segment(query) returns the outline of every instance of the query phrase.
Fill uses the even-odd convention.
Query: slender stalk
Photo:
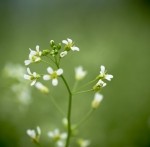
[[[67,82],[63,76],[62,74],[61,77],[66,87],[69,94],[68,109],[67,113],[68,127],[68,133],[66,142],[65,147],[69,147],[71,134],[71,115],[72,101],[72,93],[69,86]],[[58,64],[57,59],[55,56],[55,63],[57,67],[58,69],[59,67],[59,62]]]
[[[89,92],[93,91],[93,89],[88,89],[90,90],[86,90],[77,92],[72,93],[75,95],[75,94],[79,94]]]
[[[97,80],[98,79],[95,79],[87,83],[80,87],[80,89],[81,89],[91,84]]]
[[[53,96],[51,96],[51,100],[54,105],[61,114],[65,117],[66,116],[62,109],[61,109],[55,100]]]
[[[86,122],[87,119],[91,116],[94,111],[94,109],[90,109],[85,116],[86,117],[83,117],[80,121],[73,129],[76,129],[85,122]]]
[[[40,60],[43,62],[49,65],[52,65],[50,63],[44,60]]]
[[[72,89],[72,93],[73,92],[75,91],[78,84],[78,81],[76,80]]]
[[[70,142],[71,132],[71,114],[72,100],[72,94],[68,84],[63,76],[61,76],[62,79],[68,91],[69,95],[68,109],[67,115],[68,123],[68,134],[65,147],[68,147]]]

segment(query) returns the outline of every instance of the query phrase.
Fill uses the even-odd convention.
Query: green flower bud
[[[50,46],[53,47],[55,45],[54,40],[50,40]]]
[[[57,47],[59,51],[61,48],[61,43],[59,43]]]
[[[48,50],[43,50],[42,52],[42,56],[45,56],[49,54],[51,52]]]

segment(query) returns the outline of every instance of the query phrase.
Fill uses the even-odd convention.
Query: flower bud
[[[55,45],[54,40],[50,40],[50,46],[53,47]]]
[[[92,107],[93,109],[97,109],[99,105],[103,98],[103,97],[104,96],[99,93],[95,93],[94,100],[92,102]]]

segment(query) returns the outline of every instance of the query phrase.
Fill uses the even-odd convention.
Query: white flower
[[[68,38],[66,39],[68,40],[63,40],[62,43],[64,43],[66,45],[65,48],[68,52],[71,48],[72,51],[79,51],[80,49],[78,47],[74,46],[74,44],[72,40]]]
[[[105,80],[112,81],[110,80],[114,77],[112,76],[114,75],[106,74],[105,66],[101,65],[100,69],[100,73],[99,77],[102,78],[107,79]]]
[[[62,58],[67,55],[67,51],[64,51],[60,53],[60,57]]]
[[[35,85],[36,88],[40,90],[40,91],[44,93],[48,93],[49,91],[49,89],[41,83],[40,82],[36,82]]]
[[[59,76],[63,74],[63,69],[59,68],[57,71],[53,71],[53,70],[50,66],[49,68],[48,66],[47,71],[49,74],[50,75],[44,75],[43,78],[45,80],[50,80],[51,79],[52,80],[52,84],[53,86],[57,86],[58,84],[58,78],[57,80],[58,76]]]
[[[88,140],[79,139],[78,142],[79,146],[82,147],[88,147],[90,145],[90,141]]]
[[[56,129],[53,131],[48,132],[48,135],[50,138],[51,139],[56,143],[58,147],[64,147],[66,138],[67,138],[67,133],[63,132],[65,133],[60,133],[59,129]]]
[[[27,80],[31,80],[32,82],[31,81],[31,86],[32,86],[36,83],[37,79],[41,76],[39,75],[35,72],[31,73],[30,68],[27,68],[28,75],[26,74],[24,74],[24,78]]]
[[[36,51],[35,51],[31,49],[28,50],[30,50],[29,59],[24,61],[25,65],[29,65],[31,63],[35,62],[39,62],[41,59],[42,52],[39,50],[39,46],[37,44],[36,49]]]
[[[82,66],[78,66],[80,67],[76,67],[75,70],[75,79],[77,80],[81,80],[86,76],[87,72],[88,71],[84,71]]]
[[[96,86],[105,87],[107,84],[100,79],[97,83]]]
[[[100,79],[96,84],[96,86],[95,84],[93,88],[96,92],[97,91],[101,90],[101,88],[105,87],[107,84]]]
[[[92,102],[92,108],[96,109],[96,107],[97,109],[99,105],[103,98],[103,95],[97,92],[96,94],[95,92],[94,100]]]
[[[34,140],[38,142],[39,140],[40,134],[41,136],[41,131],[40,127],[37,127],[36,130],[34,130],[28,129],[27,131],[27,135],[33,139]]]

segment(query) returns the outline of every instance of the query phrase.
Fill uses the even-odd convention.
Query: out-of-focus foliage
[[[62,116],[52,103],[50,96],[43,95],[32,86],[30,98],[30,103],[25,103],[19,99],[17,91],[12,91],[12,86],[19,83],[21,81],[6,77],[3,70],[7,63],[19,64],[24,66],[23,61],[28,58],[29,48],[35,48],[36,45],[40,45],[41,50],[49,47],[49,41],[53,39],[58,42],[69,37],[76,41],[76,45],[82,50],[77,54],[72,54],[63,59],[62,67],[64,70],[64,75],[71,86],[74,82],[73,75],[75,66],[83,65],[84,69],[89,70],[85,82],[96,76],[99,72],[100,65],[105,65],[114,78],[110,84],[102,92],[104,95],[104,99],[99,108],[89,120],[80,128],[81,136],[91,140],[91,146],[96,147],[150,147],[150,111],[149,107],[150,101],[149,79],[150,71],[150,40],[150,4],[149,0],[85,0],[81,1],[75,0],[47,0],[43,1],[39,0],[29,0],[25,1],[21,0],[7,1],[4,0],[0,2],[0,16],[1,20],[0,27],[0,65],[1,69],[0,86],[0,146],[5,147],[30,147],[34,146],[26,134],[26,129],[33,128],[40,126],[42,130],[42,140],[46,147],[49,143],[47,132],[58,126],[62,126],[61,122]],[[72,120],[76,122],[87,112],[93,99],[92,94],[83,94],[74,97],[73,104]],[[66,112],[67,100],[66,90],[61,82],[57,89],[50,88],[50,92],[55,95],[55,99]],[[37,69],[42,72],[46,72],[46,66],[37,65]],[[47,86],[51,86],[51,82]]]

